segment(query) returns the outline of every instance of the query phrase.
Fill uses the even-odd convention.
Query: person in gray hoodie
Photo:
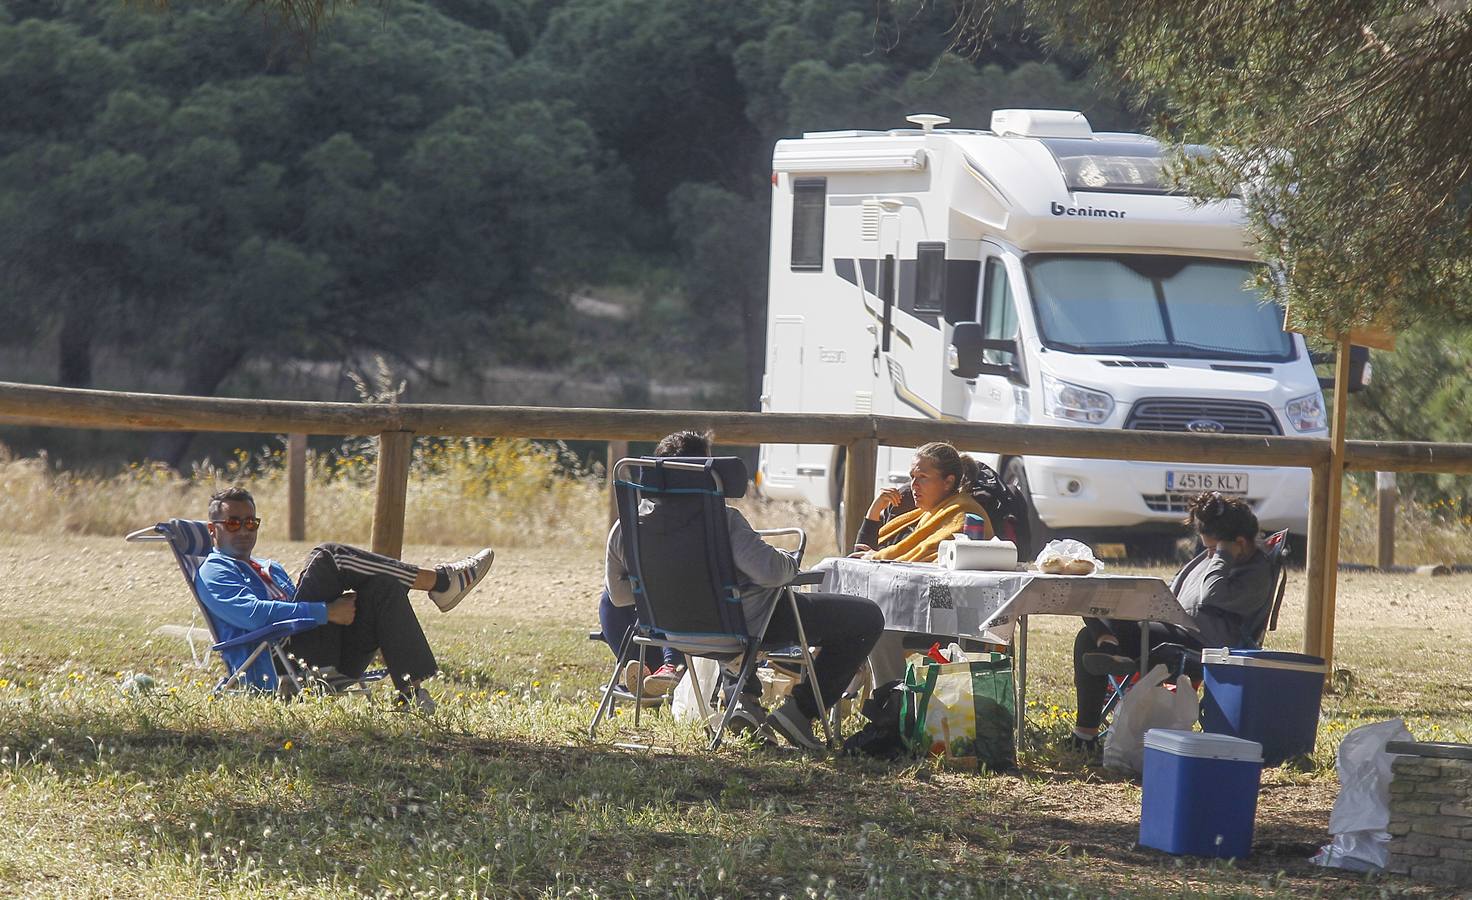
[[[1209,491],[1192,498],[1188,505],[1188,523],[1194,526],[1205,548],[1172,579],[1171,590],[1196,626],[1196,633],[1166,623],[1149,623],[1149,646],[1172,642],[1194,650],[1204,647],[1242,647],[1251,640],[1246,628],[1272,599],[1273,568],[1267,555],[1258,544],[1259,524],[1249,505],[1242,498]],[[1077,702],[1076,723],[1070,742],[1076,747],[1090,750],[1097,739],[1108,674],[1126,674],[1137,669],[1140,650],[1139,623],[1086,618],[1074,644],[1074,674]]]
[[[787,700],[768,714],[758,705],[759,691],[755,677],[748,679],[745,696],[736,699],[739,708],[733,713],[733,727],[763,730],[769,725],[796,747],[820,750],[824,745],[814,734],[811,721],[833,705],[856,674],[883,630],[884,616],[878,605],[865,598],[813,592],[797,592],[797,603],[807,640],[820,650],[813,665],[824,708],[819,710],[806,683],[796,686]],[[727,506],[727,525],[734,563],[739,575],[738,589],[748,628],[754,632],[772,615],[766,634],[769,641],[796,643],[796,623],[787,604],[776,606],[782,588],[799,572],[795,555],[765,542],[740,511]],[[634,596],[623,552],[621,526],[615,523],[606,544],[604,635],[612,648],[634,621]],[[683,430],[664,437],[655,448],[655,457],[710,457],[711,436]],[[624,613],[618,625],[607,612]]]

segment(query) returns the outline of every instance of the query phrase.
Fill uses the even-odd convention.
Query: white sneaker
[[[622,684],[629,694],[636,696],[640,694],[642,685],[642,677],[645,673],[638,660],[630,660],[625,663],[621,678]],[[647,692],[643,695],[648,696]]]
[[[824,742],[815,736],[812,726],[812,720],[805,716],[798,708],[795,700],[790,698],[777,708],[768,713],[767,722],[770,727],[784,737],[788,742],[801,749],[820,752],[826,749]]]
[[[443,591],[428,591],[429,596],[442,612],[448,612],[458,604],[478,583],[488,573],[494,558],[494,550],[487,548],[470,557],[445,565],[450,585]]]

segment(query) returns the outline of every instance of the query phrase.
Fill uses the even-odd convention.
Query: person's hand
[[[341,625],[351,625],[355,619],[356,611],[356,595],[350,592],[337,599],[327,603],[327,618],[329,623]]]
[[[899,505],[903,502],[901,488],[890,487],[882,490],[875,498],[866,517],[872,520],[878,520],[883,511],[891,507]]]
[[[867,545],[861,544],[856,544],[853,551],[848,556],[848,558],[862,558],[868,553],[872,552],[872,548]]]

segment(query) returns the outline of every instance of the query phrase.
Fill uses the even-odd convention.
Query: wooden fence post
[[[1303,640],[1304,654],[1322,657],[1323,613],[1323,590],[1325,543],[1327,536],[1327,504],[1330,461],[1311,466],[1311,476],[1305,574],[1306,578],[1305,617]]]
[[[618,521],[618,513],[614,483],[615,479],[615,467],[618,461],[628,456],[629,442],[625,440],[609,440],[607,447],[606,473],[609,502],[609,529]]]
[[[844,479],[844,507],[842,527],[844,545],[838,548],[839,555],[845,555],[853,546],[874,494],[876,477],[878,442],[877,438],[864,438],[847,443]]]
[[[1322,617],[1320,627],[1319,652],[1332,674],[1339,545],[1346,434],[1350,355],[1350,343],[1347,336],[1339,339],[1336,353],[1334,403],[1330,440],[1330,455],[1325,486],[1324,528],[1321,591]]]
[[[413,446],[414,433],[409,431],[386,431],[379,435],[375,506],[372,528],[371,551],[396,558],[402,556],[408,479]]]
[[[1378,525],[1377,536],[1377,567],[1383,571],[1388,571],[1394,566],[1395,554],[1395,536],[1398,495],[1396,472],[1376,472]]]
[[[288,434],[287,446],[288,468],[288,538],[292,541],[301,541],[305,539],[305,500],[307,435],[299,433]]]

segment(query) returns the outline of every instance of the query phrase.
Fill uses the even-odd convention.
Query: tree
[[[1416,319],[1472,320],[1472,146],[1465,140],[1472,123],[1472,10],[1464,0],[1424,3],[1365,0],[1220,0],[1208,4],[1152,0],[1122,4],[1105,0],[1043,0],[1025,5],[1030,21],[1061,46],[1076,47],[1138,91],[1139,101],[1156,107],[1155,131],[1165,140],[1219,146],[1218,155],[1180,162],[1181,176],[1199,197],[1223,197],[1240,190],[1260,255],[1278,265],[1286,277],[1267,285],[1297,318],[1337,331],[1378,321],[1401,325]],[[971,36],[985,36],[999,16],[1014,16],[1022,4],[1005,0],[961,0],[961,30]]]

